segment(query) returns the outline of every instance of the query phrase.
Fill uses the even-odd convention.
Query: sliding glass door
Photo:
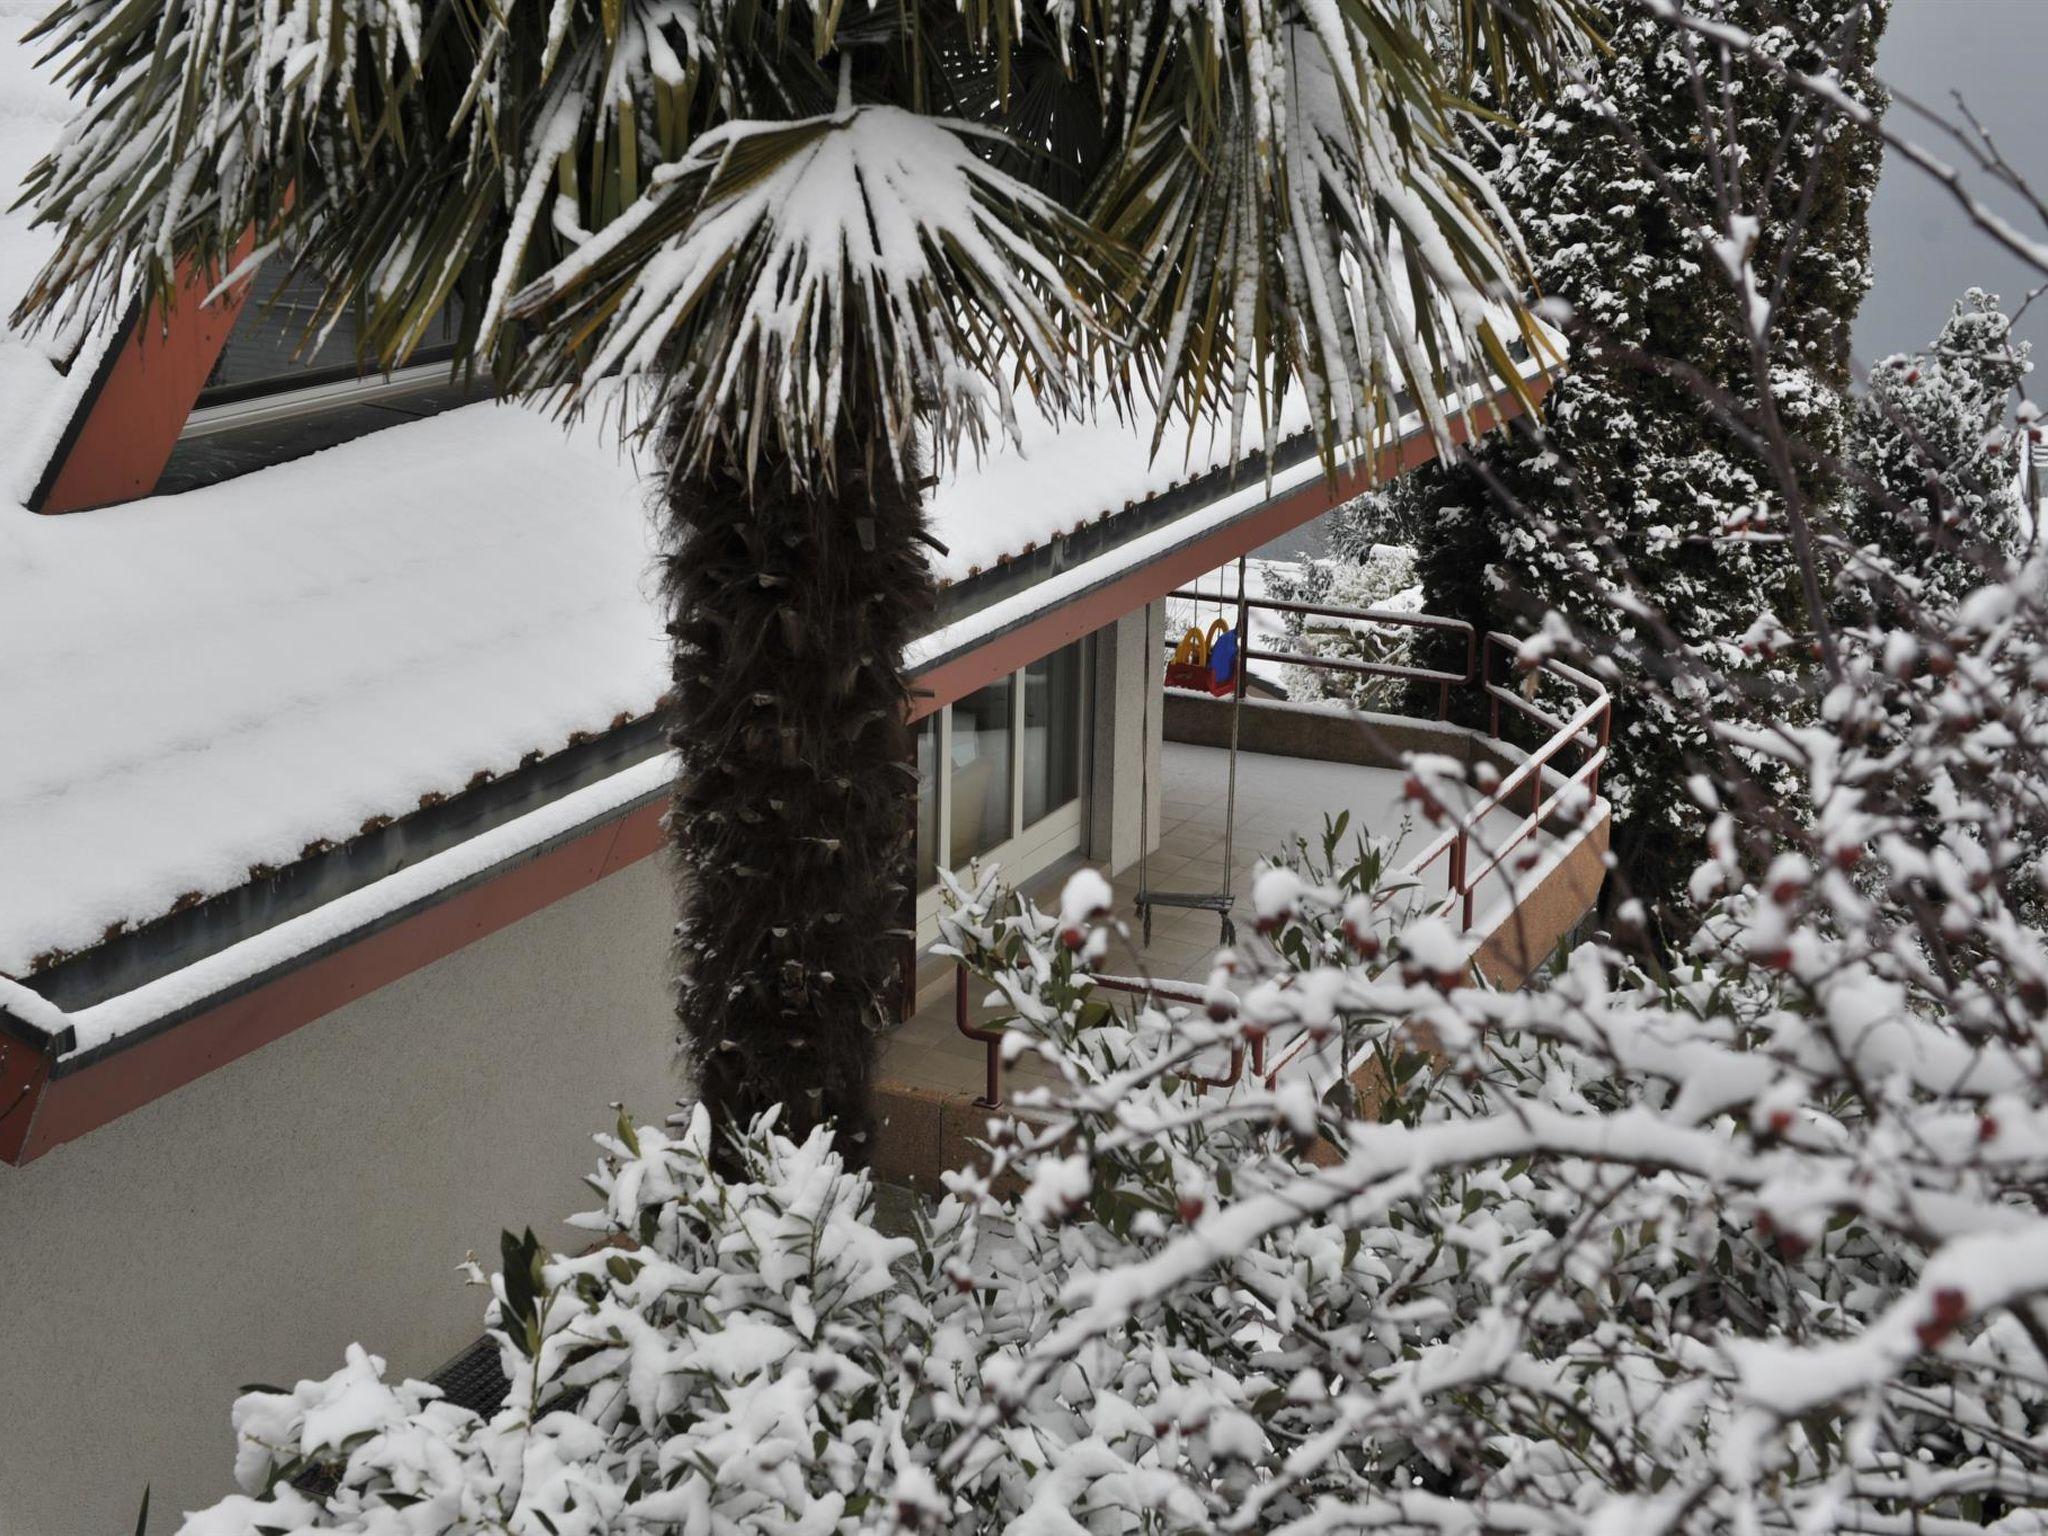
[[[1007,882],[1021,884],[1081,845],[1084,828],[1082,785],[1086,760],[1088,641],[1083,639],[928,716],[918,729],[918,925],[921,945],[936,938],[937,869],[963,870],[975,860],[1000,866]]]

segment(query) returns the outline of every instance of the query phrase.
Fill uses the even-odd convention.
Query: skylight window
[[[489,380],[451,377],[455,337],[454,316],[445,311],[430,322],[429,338],[402,367],[389,373],[362,368],[355,316],[346,313],[323,332],[315,327],[319,300],[318,285],[279,260],[259,270],[232,331],[156,485],[157,494],[182,493],[489,396]]]
[[[199,397],[199,409],[345,381],[374,386],[383,376],[363,373],[358,363],[358,337],[354,314],[344,314],[323,334],[314,329],[320,295],[318,284],[277,262],[258,271],[242,313]],[[442,375],[454,351],[452,319],[444,312],[433,321],[433,341],[419,350],[409,368],[437,364]]]

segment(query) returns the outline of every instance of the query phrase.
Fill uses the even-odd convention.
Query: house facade
[[[0,396],[17,403],[0,532],[0,1044],[0,1354],[19,1389],[0,1397],[0,1532],[60,1536],[129,1528],[148,1484],[159,1530],[225,1488],[235,1387],[323,1372],[359,1339],[422,1375],[473,1340],[482,1303],[454,1274],[465,1253],[493,1254],[500,1230],[573,1212],[608,1103],[658,1118],[686,1091],[674,1064],[670,998],[672,883],[663,848],[665,642],[638,463],[597,421],[565,426],[426,362],[393,378],[358,378],[346,335],[305,351],[285,286],[205,302],[198,284],[176,308],[96,332],[4,340]],[[1330,478],[1315,459],[1301,419],[1283,417],[1272,454],[1233,464],[1220,438],[1153,456],[1147,432],[1121,422],[1023,423],[1021,442],[952,469],[931,495],[938,614],[907,658],[918,737],[919,946],[935,938],[940,869],[993,862],[1024,885],[1084,859],[1120,872],[1160,844],[1165,602],[1177,591],[1435,451],[1416,416]],[[972,1100],[884,1083],[882,1164],[912,1174],[958,1148]],[[1529,892],[1552,937],[1585,908],[1584,857],[1604,848],[1604,822],[1579,845],[1578,885]],[[50,104],[0,100],[7,175],[19,177]],[[0,220],[0,271],[32,271],[38,238],[15,213]],[[1466,401],[1462,431],[1487,430],[1519,407],[1508,390]]]

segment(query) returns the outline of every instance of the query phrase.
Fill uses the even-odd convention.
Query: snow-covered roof
[[[204,489],[65,517],[36,516],[22,506],[83,391],[104,339],[26,340],[0,329],[0,407],[10,426],[0,457],[0,797],[0,975],[19,976],[334,843],[655,708],[667,676],[649,518],[637,466],[594,419],[566,429],[523,406],[468,406]],[[1226,462],[1228,446],[1218,434],[1170,441],[1154,461],[1147,430],[1110,419],[1058,428],[1027,416],[1020,443],[951,469],[930,496],[935,578],[954,584]],[[0,177],[14,185],[63,120],[64,98],[30,72],[28,49],[0,40]],[[0,215],[0,301],[19,294],[46,252],[45,239],[12,213]],[[1074,571],[966,621],[948,643],[965,643],[1083,579]],[[1272,492],[1243,484],[1201,515],[1214,522]],[[0,0],[0,15],[19,37],[43,0]],[[1142,562],[1168,535],[1155,530],[1118,557]],[[51,359],[66,346],[83,347],[66,376]],[[1306,414],[1292,407],[1278,426],[1295,431]]]
[[[199,491],[56,518],[0,508],[0,716],[13,749],[0,756],[0,971],[23,975],[38,955],[93,945],[112,924],[153,919],[185,899],[244,884],[253,866],[286,866],[317,840],[346,841],[370,818],[405,814],[425,796],[458,792],[480,771],[502,775],[528,754],[652,709],[666,684],[661,624],[651,604],[649,530],[633,465],[586,430],[569,435],[523,409],[484,406],[458,410]]]
[[[1108,415],[1091,420],[1054,423],[1026,409],[1019,412],[1016,440],[978,460],[969,458],[948,467],[927,503],[933,532],[947,552],[932,559],[935,576],[942,584],[959,581],[1025,553],[1055,534],[1066,534],[1184,481],[1224,467],[1231,459],[1228,435],[1223,429],[1170,433],[1154,456],[1149,422],[1137,426]],[[1280,407],[1275,435],[1289,438],[1308,429],[1311,415],[1297,395]],[[1258,447],[1260,433],[1248,429],[1246,451]]]
[[[654,709],[666,686],[666,644],[656,596],[654,539],[637,463],[592,420],[567,429],[523,406],[481,403],[199,490],[54,518],[0,505],[0,716],[16,749],[0,756],[0,974],[15,975],[298,859],[310,846],[344,843],[364,828]],[[1143,431],[1109,420],[1061,429],[1027,421],[1021,445],[952,470],[930,498],[937,581],[952,584],[1222,462],[1223,448],[1153,462]],[[963,645],[1092,578],[1083,566],[934,636],[924,650]],[[1309,462],[1266,484],[1253,477],[1194,516],[1207,527],[1319,473]],[[1159,529],[1120,552],[1119,564],[1144,563],[1188,533]]]
[[[0,648],[0,733],[0,974],[28,975],[38,959],[89,948],[119,927],[147,921],[391,817],[654,707],[667,681],[662,622],[655,608],[651,537],[635,464],[590,421],[568,431],[519,407],[474,406],[186,495],[55,518],[23,510],[105,349],[106,338],[0,329]],[[1160,485],[1139,439],[1119,423],[1076,428],[1049,454],[1050,428],[1027,421],[1028,447],[952,473],[934,497],[934,528],[953,553],[933,560],[941,582],[993,564]],[[42,15],[45,0],[0,0],[0,186],[14,187],[62,127],[68,98],[37,71],[20,35]],[[12,305],[48,254],[50,237],[15,211],[0,213],[0,305]]]
[[[0,506],[0,716],[16,749],[0,759],[0,973],[26,975],[38,961],[93,946],[118,925],[144,922],[395,815],[655,708],[667,684],[665,640],[654,571],[656,549],[637,464],[592,420],[568,429],[522,406],[482,403],[199,490],[54,518]],[[1063,431],[1031,421],[1022,446],[955,469],[933,493],[934,577],[949,584],[1156,492],[1190,472],[1176,459],[1153,466],[1142,433],[1110,420]]]

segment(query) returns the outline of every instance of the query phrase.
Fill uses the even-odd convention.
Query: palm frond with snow
[[[1173,402],[1178,420],[1228,419],[1234,446],[1248,435],[1271,447],[1279,396],[1292,387],[1306,391],[1328,454],[1343,442],[1368,441],[1391,426],[1397,392],[1406,391],[1441,438],[1449,424],[1439,404],[1459,386],[1490,375],[1521,389],[1507,348],[1518,338],[1541,351],[1540,333],[1518,304],[1528,280],[1511,230],[1458,146],[1454,121],[1464,108],[1441,72],[1429,73],[1414,34],[1380,16],[1367,28],[1324,18],[1316,25],[1274,24],[1242,77],[1211,93],[1196,70],[1176,78],[1200,99],[1176,98],[1164,84],[1150,93],[1124,158],[1095,190],[1089,217],[1127,248],[1144,254],[1124,299],[1134,315],[1139,364],[1155,369],[1154,393]]]
[[[680,405],[688,424],[675,438],[686,468],[720,459],[751,466],[764,436],[802,473],[830,473],[836,439],[855,410],[880,423],[885,450],[898,459],[922,421],[944,447],[1012,418],[1013,379],[1048,409],[1070,405],[1078,378],[1072,347],[1107,301],[1106,252],[1081,221],[977,152],[988,131],[887,106],[850,106],[832,115],[791,123],[737,123],[703,136],[680,161],[662,168],[638,203],[511,302],[509,316],[543,321],[517,382],[544,387],[621,375],[652,378],[673,432]]]
[[[706,391],[687,441],[694,463],[727,451],[748,464],[764,444],[813,466],[854,389],[900,443],[913,415],[932,412],[942,444],[984,429],[1018,386],[1056,407],[1084,394],[1149,395],[1164,419],[1229,421],[1234,441],[1264,436],[1288,390],[1312,403],[1327,457],[1386,428],[1403,389],[1430,411],[1460,384],[1491,374],[1518,388],[1507,344],[1537,334],[1516,303],[1526,286],[1512,229],[1457,149],[1471,75],[1528,71],[1576,35],[1577,0],[1233,0],[1189,7],[1144,0],[895,0],[856,12],[797,0],[62,0],[41,32],[80,101],[80,118],[27,188],[60,248],[17,312],[24,319],[176,296],[184,273],[224,274],[240,260],[289,259],[327,294],[315,327],[352,310],[368,363],[396,365],[453,309],[459,353],[509,381],[574,388],[606,372],[665,371],[667,398]]]

